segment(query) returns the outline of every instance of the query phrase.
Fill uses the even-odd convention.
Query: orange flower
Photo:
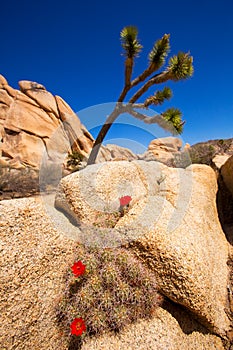
[[[71,334],[77,335],[78,336],[82,335],[82,333],[86,331],[86,326],[84,320],[81,318],[75,318],[73,322],[70,324]]]
[[[72,267],[71,266],[72,271],[76,278],[77,277],[81,275],[84,274],[86,267],[81,261],[77,261],[77,263],[76,261]]]

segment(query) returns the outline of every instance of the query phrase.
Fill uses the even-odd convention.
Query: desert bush
[[[81,168],[82,163],[85,159],[84,155],[81,154],[77,151],[73,151],[69,153],[68,153],[66,165],[72,172],[79,170],[80,166]]]
[[[216,140],[212,140],[195,144],[189,149],[189,154],[192,163],[196,163],[203,164],[211,165],[213,157],[217,154],[232,154],[231,147],[232,143],[232,139],[218,139]]]
[[[197,144],[190,149],[189,152],[189,153],[191,160],[192,163],[203,164],[211,165],[212,159],[217,152],[214,147],[213,145],[206,144],[202,143],[204,144],[199,143],[201,144]]]

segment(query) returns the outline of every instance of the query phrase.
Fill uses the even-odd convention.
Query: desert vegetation
[[[64,277],[66,284],[66,289],[63,294],[57,307],[57,317],[59,325],[67,336],[70,342],[79,343],[85,336],[97,336],[107,332],[118,332],[125,326],[136,321],[141,318],[147,318],[152,316],[156,310],[157,306],[161,304],[162,298],[157,290],[157,284],[154,274],[130,252],[124,248],[111,249],[107,248],[101,250],[94,247],[85,248],[80,245],[77,252],[77,258],[73,266],[68,269]],[[80,339],[75,332],[71,337],[70,330],[73,320],[81,320],[79,326],[83,331]]]
[[[170,81],[176,82],[191,77],[193,73],[193,59],[189,52],[188,53],[180,52],[170,58],[167,67],[161,70],[165,63],[170,49],[170,34],[166,34],[160,39],[156,41],[151,50],[148,57],[149,61],[148,67],[140,74],[136,77],[132,78],[135,61],[143,47],[138,40],[138,31],[136,27],[132,26],[128,26],[123,28],[120,34],[122,47],[124,51],[125,61],[125,73],[124,86],[118,98],[116,106],[105,122],[97,136],[88,160],[88,165],[95,163],[101,145],[108,131],[118,116],[124,113],[128,113],[132,116],[149,124],[156,123],[165,129],[173,133],[182,133],[184,123],[181,111],[177,108],[170,108],[160,114],[156,114],[152,117],[148,117],[144,112],[149,107],[153,105],[157,106],[161,105],[172,97],[172,90],[167,85],[161,90],[157,90],[151,95],[144,97],[144,102],[139,102],[150,88],[156,85],[166,83]],[[125,100],[129,92],[136,87],[137,87],[132,96],[126,102]]]

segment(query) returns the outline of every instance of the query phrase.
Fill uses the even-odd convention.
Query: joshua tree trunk
[[[122,112],[122,108],[119,108],[118,104],[114,109],[113,111],[108,117],[105,123],[102,127],[94,143],[92,150],[88,159],[87,165],[90,165],[95,163],[96,159],[102,143],[108,131],[114,122],[117,118]]]

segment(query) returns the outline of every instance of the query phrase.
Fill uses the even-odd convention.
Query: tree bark
[[[97,156],[103,141],[107,133],[114,122],[121,113],[123,113],[123,106],[120,106],[119,108],[118,104],[114,109],[113,111],[108,117],[105,123],[102,127],[95,141],[91,152],[87,162],[87,165],[91,165],[95,163]]]
[[[132,97],[129,101],[129,103],[133,103],[132,104],[138,100],[152,85],[166,82],[168,80],[172,77],[171,76],[170,72],[166,71],[164,71],[154,76],[143,85]]]

